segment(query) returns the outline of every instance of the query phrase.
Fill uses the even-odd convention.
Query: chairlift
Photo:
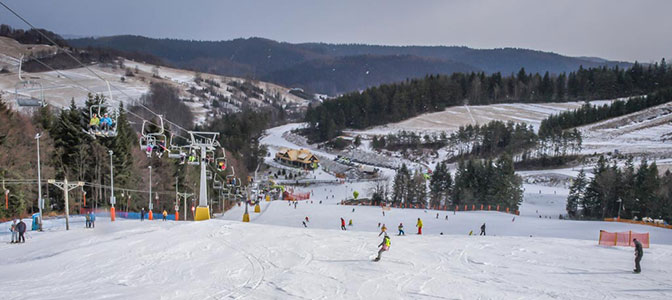
[[[167,147],[167,139],[164,133],[164,126],[163,119],[161,115],[159,115],[159,123],[158,125],[159,129],[155,132],[149,131],[150,129],[149,125],[154,123],[146,120],[143,120],[141,131],[141,136],[139,139],[139,143],[142,150],[147,152],[148,156],[151,156],[154,147],[161,145],[164,149],[170,153],[170,151]]]
[[[225,149],[221,148],[223,155],[222,157],[217,157],[216,160],[215,158],[217,171],[222,172],[224,172],[225,171],[227,167],[226,154]]]
[[[101,137],[117,137],[117,124],[119,113],[117,109],[108,104],[104,104],[101,99],[99,103],[90,106],[89,111],[89,117],[92,121],[94,117],[98,118],[98,124],[96,125],[89,124],[89,134]],[[109,82],[106,80],[109,96],[109,101],[113,100],[111,89]]]
[[[44,100],[44,91],[43,87],[41,83],[37,81],[29,79],[24,79],[22,76],[22,66],[23,56],[20,57],[19,64],[19,73],[18,71],[19,82],[15,84],[15,88],[14,97],[16,102],[19,107],[42,107],[46,106],[46,102]],[[32,96],[30,95],[36,91],[40,91],[39,92],[38,96]]]
[[[171,132],[170,137],[170,143],[168,148],[170,152],[169,152],[168,156],[169,158],[178,159],[186,159],[187,154],[184,149],[185,149],[185,146],[182,146],[175,144],[175,137],[174,133]]]
[[[221,181],[216,178],[214,178],[213,181],[213,189],[217,190],[221,190],[223,189],[223,185]]]

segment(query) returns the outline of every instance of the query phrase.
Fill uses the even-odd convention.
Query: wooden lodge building
[[[293,149],[282,148],[277,152],[275,156],[275,160],[288,165],[298,167],[305,169],[314,169],[319,162],[318,158],[308,150],[304,149],[297,150]]]

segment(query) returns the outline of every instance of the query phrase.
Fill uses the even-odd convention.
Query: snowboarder
[[[481,231],[480,232],[479,236],[483,235],[484,236],[486,235],[485,228],[486,230],[486,226],[484,222],[483,224],[480,228]]]
[[[145,213],[144,206],[141,210],[140,215],[140,220],[143,221],[144,221],[144,217]]]
[[[345,223],[345,221],[342,217],[341,220],[341,228],[342,230],[346,230]]]
[[[91,218],[90,213],[86,213],[88,214],[85,214],[85,220],[86,228],[91,228]]]
[[[384,223],[381,228],[381,233],[380,231],[379,236],[383,235],[383,234],[387,235],[386,232],[387,228]]]
[[[398,227],[398,232],[399,230],[398,236],[405,235],[405,233],[403,229],[403,225],[401,222]]]
[[[643,254],[643,250],[641,242],[640,242],[635,238],[634,237],[633,241],[635,245],[635,253],[634,251],[635,257],[635,269],[632,271],[635,273],[640,273],[641,271],[640,262],[642,258]]]
[[[420,235],[422,234],[422,230],[423,224],[421,219],[419,217],[416,224],[416,226],[418,229],[418,230],[417,234]]]
[[[391,244],[389,236],[386,234],[383,239],[383,241],[377,246],[382,248],[378,251],[378,256],[373,260],[375,261],[379,261],[381,258],[382,253],[389,250]]]
[[[355,212],[355,208],[353,208],[352,210],[353,214]]]
[[[12,235],[11,238],[11,242],[9,243],[17,243],[18,241],[18,231],[17,227],[16,220],[13,220],[13,222],[10,228],[10,231]]]
[[[25,239],[24,234],[26,230],[27,227],[25,223],[20,218],[20,222],[17,224],[16,229],[18,232],[18,236],[17,243],[25,243]]]
[[[162,214],[163,218],[163,221],[166,221],[167,219],[167,212],[165,209]]]
[[[303,226],[306,228],[307,228],[306,222],[304,221],[302,221]]]
[[[90,212],[90,224],[91,228],[95,228],[95,214],[92,212]]]

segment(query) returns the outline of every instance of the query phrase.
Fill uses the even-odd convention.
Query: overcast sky
[[[394,45],[462,45],[475,48],[516,47],[550,51],[572,56],[595,56],[615,60],[650,62],[672,57],[672,0],[560,0],[556,1],[536,0],[376,0],[238,0],[154,0],[0,0],[17,11],[36,26],[64,34],[91,36],[131,34],[153,37],[206,40],[222,40],[255,36],[290,42],[360,43]],[[24,24],[0,6],[0,22],[24,29]]]

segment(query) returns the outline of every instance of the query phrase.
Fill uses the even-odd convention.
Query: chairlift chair
[[[96,136],[101,137],[116,137],[118,132],[117,130],[119,111],[118,113],[118,109],[108,104],[104,104],[101,99],[99,103],[90,106],[89,111],[89,118],[93,118],[94,113],[101,119],[101,127],[103,114],[108,115],[112,123],[107,126],[109,126],[108,130],[102,130],[100,127],[95,131],[89,128],[89,133]],[[108,89],[109,99],[111,102],[113,99],[110,85],[108,81],[106,81]]]
[[[23,54],[19,60],[19,68],[18,72],[19,82],[15,86],[15,90],[14,97],[16,102],[18,106],[23,107],[42,107],[46,106],[46,102],[44,100],[44,91],[43,87],[41,83],[34,80],[28,79],[24,79],[22,76],[22,68]],[[36,97],[30,95],[30,93],[35,91],[39,91],[39,95]]]

